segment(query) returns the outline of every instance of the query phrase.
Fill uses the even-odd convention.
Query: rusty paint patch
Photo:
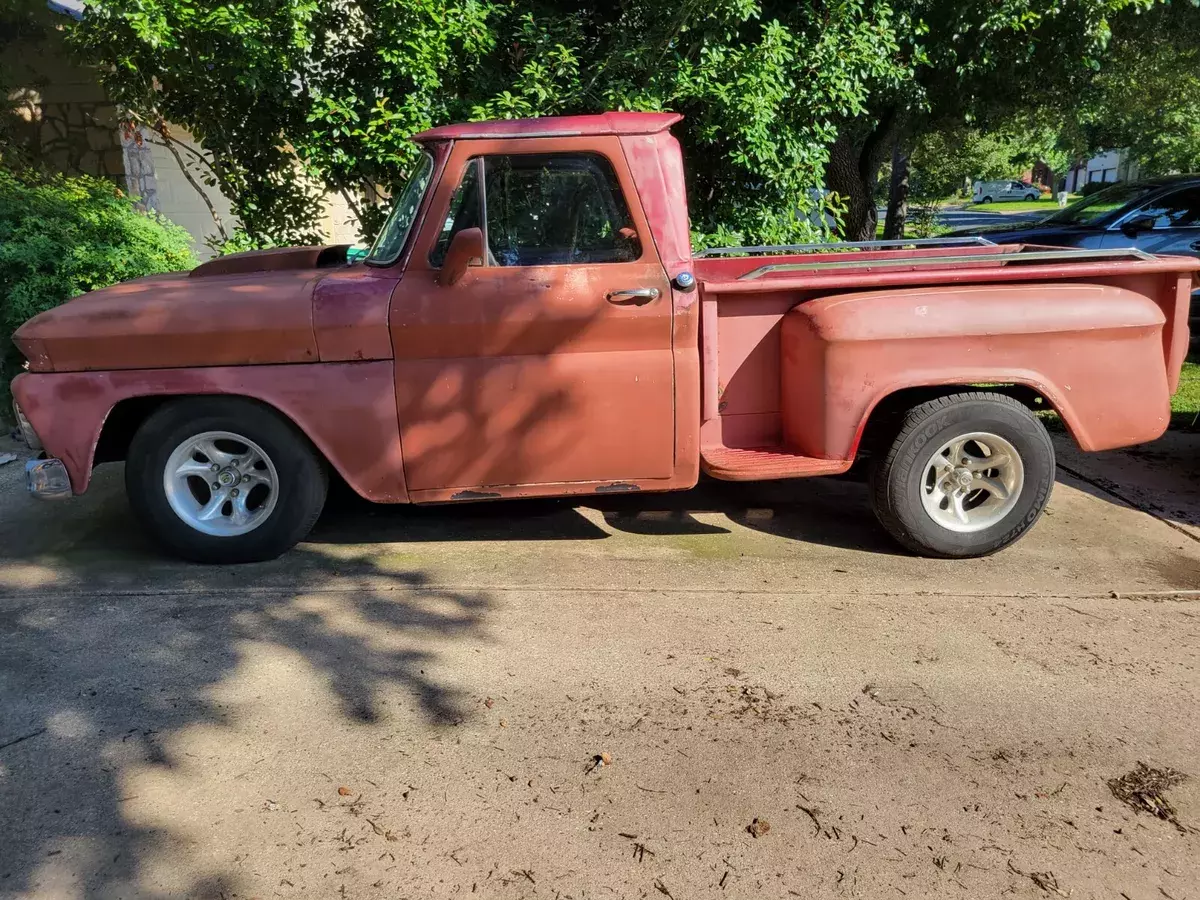
[[[501,494],[497,492],[485,492],[470,490],[463,490],[453,494],[450,499],[454,501],[497,499],[501,497]]]
[[[617,483],[597,486],[595,490],[596,493],[610,493],[635,492],[641,490],[640,486],[632,483]]]

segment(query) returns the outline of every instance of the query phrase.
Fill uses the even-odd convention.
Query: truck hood
[[[345,246],[258,251],[218,258],[189,272],[145,277],[88,293],[31,319],[16,331],[13,341],[29,361],[31,371],[71,371],[240,365],[310,362],[319,358],[313,326],[312,296],[316,285],[333,267],[345,264]]]

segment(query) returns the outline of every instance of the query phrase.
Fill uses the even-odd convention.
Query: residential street
[[[1046,212],[1022,213],[1008,213],[980,212],[956,207],[943,209],[938,214],[938,225],[958,229],[987,227],[999,225],[1014,228],[1018,228],[1038,221],[1046,216]]]
[[[1200,882],[1200,780],[1170,788],[1179,827],[1119,803],[1105,784],[1144,763],[1195,775],[1200,754],[1200,542],[1064,472],[1045,518],[1021,544],[990,559],[947,563],[899,556],[870,516],[863,484],[844,480],[707,486],[687,496],[624,498],[601,507],[546,503],[415,510],[370,508],[344,497],[327,512],[311,541],[272,565],[206,569],[159,558],[136,531],[121,492],[121,467],[102,468],[90,495],[63,505],[37,504],[19,491],[20,463],[0,470],[0,897],[623,897],[952,896],[1196,898]],[[1179,480],[1196,478],[1196,436],[1170,449]],[[1184,524],[1200,522],[1192,505],[1169,512]]]
[[[1023,213],[1011,213],[977,212],[957,205],[940,209],[937,215],[937,221],[940,226],[956,229],[978,228],[996,226],[1003,226],[1017,228],[1036,222],[1046,216],[1045,212]],[[876,210],[879,223],[886,219],[886,207],[881,207]]]

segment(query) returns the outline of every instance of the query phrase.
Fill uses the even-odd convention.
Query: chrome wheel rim
[[[211,431],[195,435],[180,443],[169,456],[163,474],[166,499],[174,513],[190,527],[205,534],[222,537],[232,537],[246,534],[263,524],[274,510],[278,497],[278,475],[272,460],[259,445],[241,435],[225,431]]]
[[[997,524],[1015,507],[1024,485],[1024,468],[1020,455],[1009,441],[992,433],[972,432],[955,437],[945,443],[927,459],[921,486],[921,498],[926,513],[940,526],[958,533],[978,532]]]

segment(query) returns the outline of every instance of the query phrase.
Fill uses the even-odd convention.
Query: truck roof
[[[421,142],[443,140],[513,138],[654,134],[662,131],[684,118],[680,113],[607,112],[602,114],[524,119],[498,120],[438,126],[414,135],[412,139]]]

